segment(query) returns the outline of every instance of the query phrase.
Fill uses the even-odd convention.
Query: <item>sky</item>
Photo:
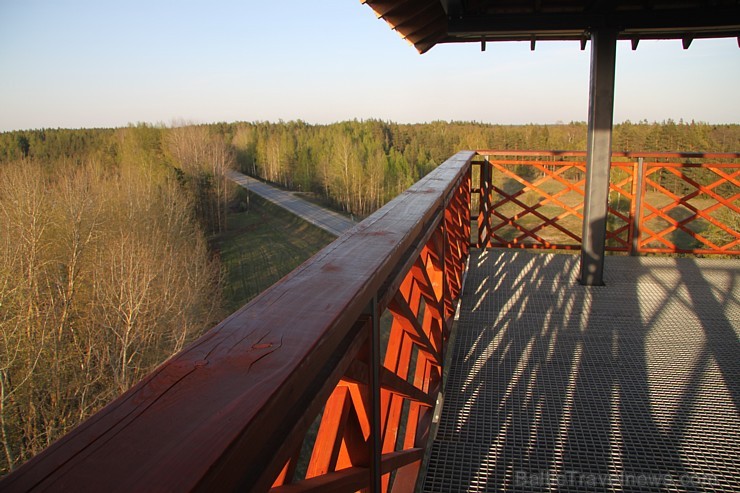
[[[0,0],[0,131],[42,128],[118,127],[141,122],[160,124],[295,120],[318,123],[371,118],[405,123],[458,120],[511,124],[586,121],[591,43],[583,52],[578,42],[540,42],[532,52],[528,43],[489,43],[483,53],[479,43],[439,45],[422,56],[359,0],[132,0],[120,1],[82,0]],[[679,40],[642,41],[634,52],[627,41],[618,44],[614,121],[694,120],[715,123],[740,123],[740,49],[736,39],[696,40],[684,51]]]

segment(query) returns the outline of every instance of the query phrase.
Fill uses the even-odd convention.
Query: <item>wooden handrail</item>
[[[713,152],[709,153],[701,152],[646,152],[639,151],[635,152],[612,152],[612,157],[622,157],[635,159],[640,158],[665,159],[720,159],[727,160],[740,159],[740,153],[721,153]],[[586,157],[586,151],[560,150],[484,150],[476,150],[478,155],[524,157]]]

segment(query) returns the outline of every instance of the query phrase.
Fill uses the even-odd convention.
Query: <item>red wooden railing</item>
[[[611,171],[609,215],[607,223],[607,250],[635,253],[682,253],[735,255],[740,253],[740,153],[614,153]],[[479,246],[515,248],[580,249],[585,181],[585,152],[535,151],[478,151],[480,159],[475,162],[474,203],[478,242]]]
[[[164,364],[129,391],[3,480],[2,491],[57,490],[80,491],[338,491],[413,491],[431,425],[433,411],[441,381],[445,346],[461,290],[470,240],[470,165],[474,152],[459,153]]]

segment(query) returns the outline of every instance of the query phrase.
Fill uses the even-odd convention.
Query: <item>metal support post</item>
[[[587,153],[586,178],[580,276],[580,283],[586,285],[603,285],[603,274],[610,173],[611,151],[611,139],[613,119],[615,69],[616,59],[617,31],[612,29],[594,30],[591,38],[592,42]]]

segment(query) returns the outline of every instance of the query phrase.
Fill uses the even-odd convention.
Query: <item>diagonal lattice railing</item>
[[[479,228],[479,238],[481,243],[496,247],[502,246],[513,247],[528,245],[550,248],[568,248],[580,243],[580,224],[582,216],[585,163],[573,162],[526,161],[526,167],[518,160],[488,160],[482,165],[490,168],[490,186],[491,196],[480,224],[490,224],[490,227]],[[560,237],[552,241],[547,238]]]
[[[739,154],[653,153],[614,153],[611,172],[607,225],[607,250],[637,253],[651,253],[740,254],[740,236],[738,192]],[[583,212],[585,152],[555,151],[478,151],[480,158],[475,164],[474,205],[479,246],[515,248],[580,249]]]
[[[682,163],[668,162],[645,164],[645,175],[642,192],[646,197],[639,212],[640,228],[639,251],[657,253],[740,254],[740,164],[716,163]]]

